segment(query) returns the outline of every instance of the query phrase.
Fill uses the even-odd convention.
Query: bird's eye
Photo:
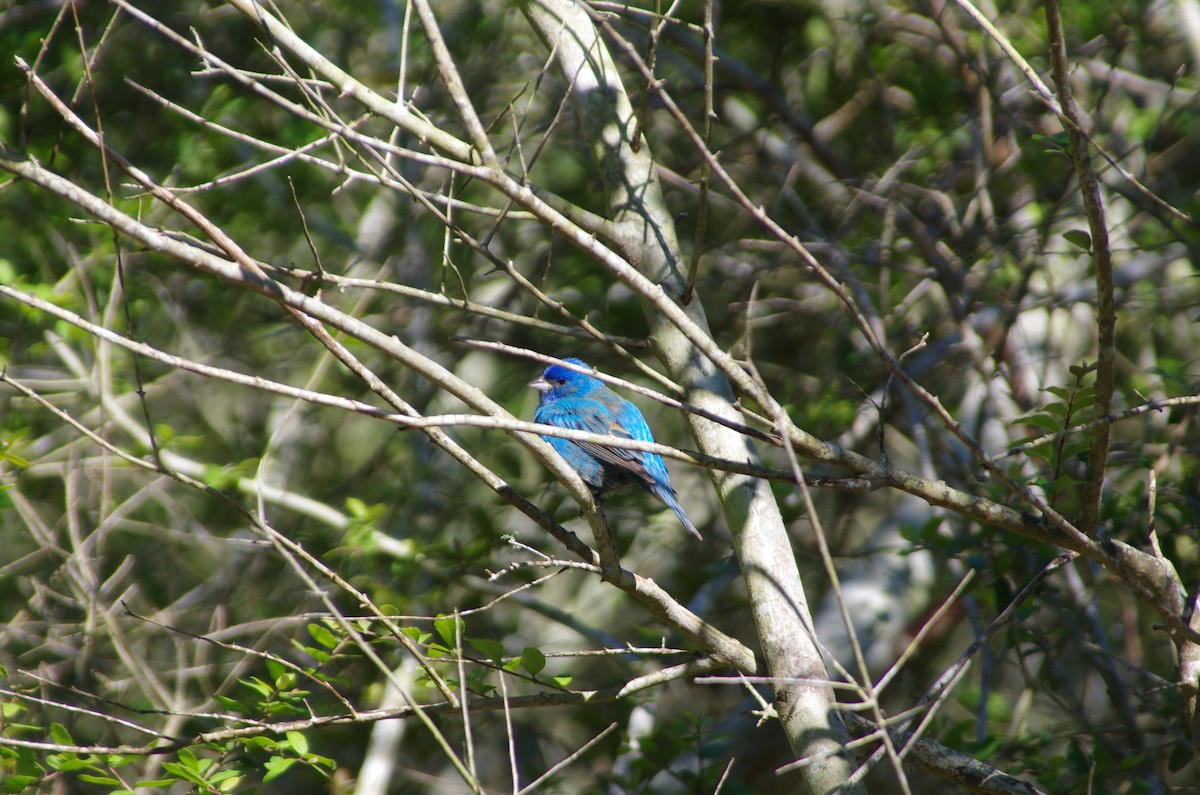
[[[565,385],[566,381],[566,379],[561,377],[556,379],[555,378],[555,383],[559,385]]]

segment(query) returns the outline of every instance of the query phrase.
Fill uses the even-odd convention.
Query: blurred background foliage
[[[997,48],[950,3],[787,2],[717,2],[714,149],[747,194],[842,278],[897,355],[919,344],[905,365],[996,456],[1029,436],[1089,421],[1095,299],[1087,242],[1063,234],[1087,228],[1059,124]],[[217,729],[211,712],[273,718],[340,711],[339,703],[310,681],[308,701],[254,649],[296,662],[367,710],[383,697],[378,671],[320,619],[323,602],[222,497],[131,468],[13,389],[0,387],[0,662],[13,689],[149,722],[173,737]],[[266,503],[272,524],[417,630],[419,642],[454,647],[432,618],[479,607],[546,572],[526,566],[488,576],[530,556],[505,536],[557,555],[548,537],[420,435],[350,413],[293,402],[132,357],[63,322],[0,299],[0,361],[9,374],[129,453],[149,455],[147,427],[173,464],[253,511],[257,477],[286,496]],[[104,2],[0,3],[0,139],[101,196],[106,182],[100,156],[26,85],[17,55],[140,168],[174,188],[257,258],[275,266],[318,270],[305,230],[329,274],[400,284],[559,324],[564,319],[456,239],[412,198],[338,172],[361,166],[349,146],[319,145],[324,167],[299,159],[247,174],[251,166],[326,135],[312,124],[209,71],[183,49]],[[931,729],[932,738],[1056,792],[1195,792],[1197,769],[1179,721],[1173,651],[1148,610],[1093,566],[1080,563],[1047,581],[988,647]],[[813,434],[894,463],[1005,503],[1012,500],[929,415],[890,383],[839,302],[717,188],[710,200],[696,291],[720,345],[749,352],[777,398]],[[371,403],[370,391],[272,303],[144,252],[32,185],[11,180],[0,186],[0,280],[180,357]],[[791,791],[795,780],[772,772],[790,760],[781,732],[754,727],[756,703],[737,688],[676,683],[607,705],[513,712],[523,783],[614,722],[617,730],[544,789],[563,792],[710,792],[732,759],[722,793]],[[1194,218],[1200,214],[1199,32],[1183,24],[1186,2],[1100,2],[1064,6],[1073,87],[1094,139],[1159,198]],[[931,575],[895,586],[885,668],[968,569],[978,575],[884,695],[888,709],[905,710],[1056,552],[890,494],[820,494],[823,526],[847,574],[880,558],[922,558]],[[529,171],[531,183],[594,212],[605,212],[593,161],[569,108],[558,117],[565,84],[513,3],[437,2],[441,28],[496,149],[515,173],[547,137]],[[1115,253],[1118,321],[1117,409],[1199,392],[1197,234],[1097,158]],[[466,620],[463,637],[493,641],[543,686],[606,688],[661,666],[657,656],[554,657],[582,648],[684,644],[593,576],[568,571]],[[349,791],[374,724],[314,729],[276,745],[231,744],[57,774],[69,761],[6,748],[0,768],[10,781],[44,791],[111,791],[120,782],[206,779],[216,790]],[[522,417],[533,416],[535,364],[468,347],[460,336],[585,358],[604,371],[656,386],[599,344],[387,291],[325,285],[321,297],[450,368]],[[637,494],[612,499],[608,508],[625,561],[725,631],[757,644],[715,499],[701,471],[672,463],[674,481],[706,542],[691,544],[668,511]],[[1139,546],[1146,541],[1148,474],[1156,472],[1158,540],[1186,582],[1196,582],[1200,436],[1191,404],[1116,423],[1103,513],[1106,533]],[[394,92],[403,57],[406,95],[436,124],[464,136],[419,32],[404,39],[404,3],[278,2],[290,26],[322,53],[377,91]],[[642,338],[647,328],[638,297],[527,214],[486,215],[456,206],[453,221],[577,316],[614,335]],[[246,71],[280,74],[271,46],[241,14],[216,2],[182,2],[154,10],[163,24]],[[687,254],[695,244],[700,157],[660,104],[650,101],[646,129]],[[564,491],[505,434],[459,427],[452,436],[570,528],[578,513]],[[699,4],[685,4],[661,38],[656,69],[666,88],[698,127],[705,107]],[[1074,435],[1007,460],[1068,516],[1077,510],[1087,435]],[[82,745],[146,740],[88,715],[5,697],[6,735],[40,740],[54,723]],[[428,732],[409,726],[391,792],[452,792],[462,787]],[[979,5],[1042,75],[1049,73],[1043,5],[1021,1]],[[421,413],[459,412],[460,403],[365,345],[346,344]],[[505,203],[484,186],[402,158],[398,170],[423,192],[499,209]],[[777,484],[814,605],[830,590],[794,489]],[[508,786],[503,716],[488,712],[471,723],[483,783]],[[112,203],[166,230],[195,235],[188,223],[114,177]],[[597,2],[616,30],[646,52],[648,9]],[[678,414],[640,400],[660,441],[690,448]],[[323,92],[329,112],[383,138],[391,131],[348,99]],[[481,695],[498,687],[485,642],[468,671]],[[914,772],[914,792],[955,792],[955,786]],[[138,85],[242,137],[167,109]],[[90,54],[104,41],[86,82],[74,17]],[[393,666],[404,654],[383,632],[375,648]],[[438,719],[454,748],[465,742],[461,720]],[[293,102],[305,100],[292,81],[265,81]],[[333,588],[328,593],[349,616],[362,608]],[[548,655],[544,670],[521,655],[530,647]],[[115,247],[121,247],[124,293],[118,300]],[[895,786],[882,769],[873,787]]]

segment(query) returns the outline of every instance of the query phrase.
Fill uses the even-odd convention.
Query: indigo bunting
[[[540,377],[528,385],[541,393],[535,416],[536,422],[557,427],[650,442],[655,441],[640,410],[595,378],[552,364]],[[686,515],[669,480],[669,474],[661,457],[656,454],[543,435],[544,440],[571,466],[597,497],[633,485],[641,487],[665,504],[677,515],[689,533],[699,539],[700,533]],[[589,366],[575,357],[565,362],[584,368]]]

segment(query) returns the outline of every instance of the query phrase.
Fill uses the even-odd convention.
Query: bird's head
[[[530,382],[529,386],[541,392],[541,402],[545,402],[588,393],[602,382],[597,379],[556,364],[548,367],[538,379]],[[577,367],[590,369],[588,365],[576,357],[563,360]]]

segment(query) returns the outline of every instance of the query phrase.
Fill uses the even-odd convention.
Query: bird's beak
[[[552,388],[551,384],[543,377],[539,377],[528,384],[529,387],[541,392],[547,392]]]

